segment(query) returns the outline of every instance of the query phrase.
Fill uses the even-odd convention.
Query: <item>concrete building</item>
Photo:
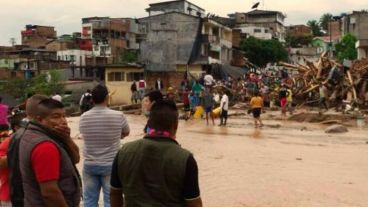
[[[57,60],[55,51],[49,51],[44,49],[24,48],[22,49],[8,52],[4,52],[0,54],[0,61],[4,67],[0,69],[2,69],[2,74],[6,76],[3,76],[8,78],[19,77],[23,77],[27,79],[33,77],[42,73],[45,73],[51,70],[56,70],[60,72],[62,79],[66,80],[69,78],[70,70],[70,66],[69,61]]]
[[[126,20],[116,18],[102,17],[90,17],[88,18],[82,18],[82,34],[81,38],[86,41],[90,41],[89,45],[92,45],[93,56],[100,59],[105,64],[109,64],[119,62],[119,57],[121,53],[127,46],[126,34],[129,26]],[[94,59],[92,62],[96,62]]]
[[[344,35],[348,33],[350,33],[354,35],[358,40],[357,44],[356,42],[356,47],[358,51],[358,59],[367,58],[368,56],[368,12],[364,11],[352,11],[354,12],[350,14],[342,17],[342,34]]]
[[[159,77],[163,80],[165,87],[174,86],[179,86],[187,71],[197,77],[201,74],[203,70],[210,70],[212,64],[228,64],[231,62],[232,54],[231,50],[232,46],[232,30],[213,20],[175,11],[139,19],[140,25],[140,31],[144,31],[147,34],[141,44],[140,60],[145,66],[147,83],[150,85]]]
[[[131,103],[131,98],[132,92],[131,94],[130,88],[133,82],[144,78],[144,68],[139,65],[126,65],[128,64],[121,65],[110,65],[106,66],[105,75],[105,85],[109,90],[110,94],[109,105],[118,105],[127,104]]]
[[[238,30],[240,30],[240,32],[245,38],[250,37],[250,36],[255,37],[259,39],[268,40],[272,39],[272,34],[269,28],[254,26],[237,26],[233,29]]]
[[[250,26],[260,27],[268,29],[270,34],[272,34],[272,38],[278,39],[279,41],[283,42],[285,41],[286,31],[284,25],[285,15],[278,11],[256,10],[255,10],[245,13],[237,13],[227,15],[235,22],[236,27],[240,28],[244,28]]]
[[[297,36],[308,35],[312,35],[312,31],[310,27],[305,25],[293,25],[286,27],[286,33],[290,35]]]
[[[26,25],[25,30],[21,31],[22,43],[22,45],[26,45],[32,48],[45,48],[46,44],[51,41],[57,39],[56,32],[53,27],[49,26],[31,25]]]
[[[139,45],[140,41],[139,39],[139,35],[141,35],[139,31],[138,21],[137,19],[129,18],[122,18],[122,20],[126,21],[129,26],[126,32],[126,40],[127,42],[126,49],[135,50],[139,50]]]
[[[205,10],[198,6],[188,1],[184,0],[177,0],[175,1],[171,1],[149,4],[149,8],[146,9],[150,16],[172,12],[178,12],[200,17],[204,17],[205,15]]]

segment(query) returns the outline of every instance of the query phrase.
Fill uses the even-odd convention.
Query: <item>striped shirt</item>
[[[107,107],[96,106],[81,116],[79,128],[84,140],[84,145],[83,154],[85,159],[84,163],[88,164],[97,165],[111,165],[117,153],[121,146],[120,141],[123,132],[128,133],[130,129],[127,121],[125,117],[122,112],[118,111],[112,110]]]

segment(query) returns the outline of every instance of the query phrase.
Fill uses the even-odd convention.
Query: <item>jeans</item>
[[[110,207],[110,177],[111,173],[112,165],[94,165],[84,164],[83,173],[83,187],[84,203],[84,207],[98,207],[98,203],[100,195],[100,191],[102,187],[103,193],[104,207]]]

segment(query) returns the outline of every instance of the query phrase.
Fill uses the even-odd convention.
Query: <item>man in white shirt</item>
[[[229,105],[229,99],[226,93],[227,92],[222,91],[220,92],[222,96],[220,106],[221,110],[220,119],[220,125],[218,126],[226,126],[227,122],[228,113]]]
[[[57,93],[55,93],[52,97],[52,99],[56,100],[60,102],[62,102],[62,97]]]

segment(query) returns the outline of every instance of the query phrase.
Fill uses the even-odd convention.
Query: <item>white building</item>
[[[150,4],[148,5],[151,6],[145,10],[149,13],[149,16],[159,15],[160,14],[172,12],[177,12],[184,13],[190,15],[202,17],[206,16],[205,15],[205,10],[202,8],[188,1],[184,0],[176,0],[174,1],[169,1]]]
[[[268,40],[272,39],[272,33],[269,28],[262,27],[256,26],[252,26],[240,25],[235,28],[235,29],[240,30],[242,34],[246,34],[247,37],[251,36],[259,39]]]
[[[86,64],[86,57],[91,57],[92,55],[92,51],[81,50],[77,49],[72,49],[68,50],[63,50],[57,51],[57,56],[58,60],[69,61],[71,61],[71,64],[78,67],[81,66],[85,66]]]

